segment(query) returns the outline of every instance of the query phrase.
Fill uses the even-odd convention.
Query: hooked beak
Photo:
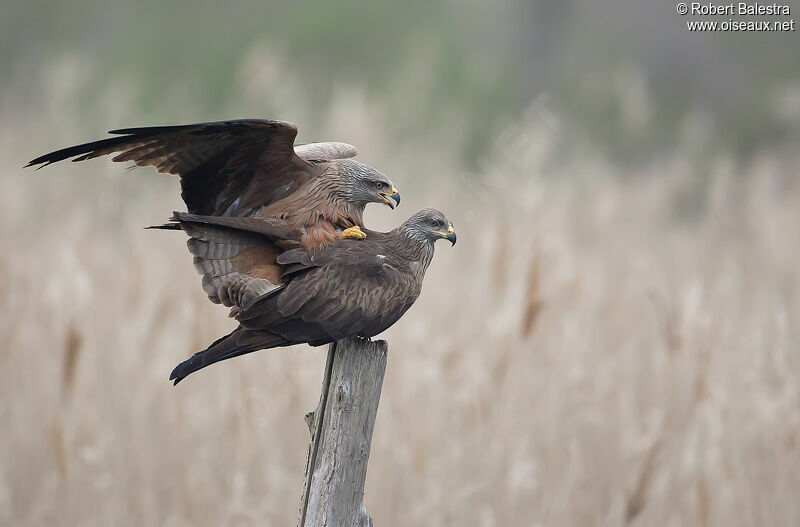
[[[382,192],[378,194],[388,206],[393,210],[400,202],[400,195],[397,189],[393,187],[391,194],[384,193]]]
[[[455,245],[457,240],[457,236],[452,226],[449,226],[447,232],[435,231],[437,234],[451,242],[451,246]]]

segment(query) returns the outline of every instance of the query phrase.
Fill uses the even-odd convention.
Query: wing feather
[[[138,166],[150,166],[161,172],[180,175],[184,199],[191,213],[242,215],[260,206],[268,204],[288,195],[315,176],[313,165],[296,154],[293,145],[298,130],[293,123],[269,120],[236,120],[173,126],[120,129],[109,132],[120,136],[66,148],[41,156],[31,161],[27,166],[46,165],[69,158],[76,162],[118,152],[113,161],[131,161]],[[304,154],[313,157],[354,156],[354,148],[338,143],[321,143],[322,147],[305,145]]]
[[[320,163],[336,159],[343,159],[357,156],[358,152],[355,146],[346,143],[336,142],[319,142],[299,145],[295,145],[295,151],[300,158],[310,163]]]

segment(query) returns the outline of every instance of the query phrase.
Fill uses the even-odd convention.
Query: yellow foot
[[[343,239],[357,239],[362,240],[367,238],[367,235],[361,230],[359,226],[355,226],[342,231],[340,238]]]

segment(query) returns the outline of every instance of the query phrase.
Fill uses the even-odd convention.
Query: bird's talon
[[[361,230],[359,226],[356,226],[343,230],[340,236],[341,239],[355,239],[362,240],[367,238],[367,235]]]

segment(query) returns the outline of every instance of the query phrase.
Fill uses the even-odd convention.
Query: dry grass
[[[784,175],[798,173],[799,158],[772,153],[741,169],[744,177],[735,177],[726,159],[711,164],[708,187],[701,193],[690,161],[675,155],[647,173],[619,180],[592,155],[565,162],[556,177],[543,177],[547,127],[524,121],[498,153],[481,185],[416,159],[414,169],[441,177],[434,187],[404,173],[409,161],[380,155],[392,149],[377,144],[369,161],[391,167],[405,200],[395,215],[371,209],[368,221],[389,226],[424,205],[438,205],[455,220],[460,242],[454,249],[440,246],[419,303],[385,336],[390,343],[390,360],[374,438],[365,502],[377,525],[800,525],[800,367],[799,268],[800,186]],[[2,131],[0,233],[5,250],[0,262],[0,338],[0,525],[292,525],[296,518],[307,437],[303,415],[316,404],[326,353],[305,347],[258,353],[207,369],[175,388],[166,380],[172,366],[232,327],[224,311],[206,300],[179,235],[141,231],[180,205],[174,180],[105,163],[57,167],[35,174],[17,169],[30,156],[86,135],[42,128]]]

